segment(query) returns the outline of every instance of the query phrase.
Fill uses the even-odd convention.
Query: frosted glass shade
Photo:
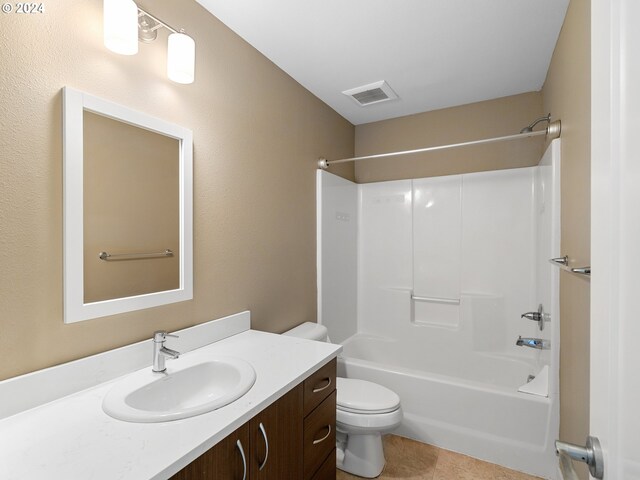
[[[138,10],[136,5],[133,0],[104,0],[103,7],[104,45],[110,50],[116,53],[126,55],[135,55],[138,51]]]
[[[185,84],[193,83],[194,79],[195,61],[195,43],[193,39],[187,35],[182,33],[173,33],[168,38],[167,67],[167,74],[170,80],[178,83]]]

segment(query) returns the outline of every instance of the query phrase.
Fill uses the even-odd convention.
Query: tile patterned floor
[[[384,439],[384,447],[387,464],[378,479],[383,480],[527,480],[538,480],[538,478],[503,467],[485,462],[463,455],[394,435],[387,435]],[[337,480],[359,480],[360,478],[337,470]]]

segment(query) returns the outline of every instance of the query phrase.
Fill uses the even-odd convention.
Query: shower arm
[[[539,118],[535,120],[529,125],[521,130],[520,131],[521,135],[523,133],[527,133],[532,132],[534,127],[539,123],[545,121],[549,124],[551,124],[551,113],[550,113],[546,116],[544,116]]]

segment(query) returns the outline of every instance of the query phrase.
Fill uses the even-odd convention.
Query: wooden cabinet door
[[[250,422],[251,451],[249,463],[252,480],[270,480],[303,479],[303,390],[302,385],[298,385],[280,399],[254,417]]]
[[[250,449],[249,422],[235,431],[172,477],[171,480],[249,480],[251,472],[249,459]]]

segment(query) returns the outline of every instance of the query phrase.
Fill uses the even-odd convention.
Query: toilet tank
[[[323,325],[315,323],[309,322],[305,322],[292,329],[287,331],[283,333],[283,335],[325,342],[328,341],[328,333],[327,328]]]

